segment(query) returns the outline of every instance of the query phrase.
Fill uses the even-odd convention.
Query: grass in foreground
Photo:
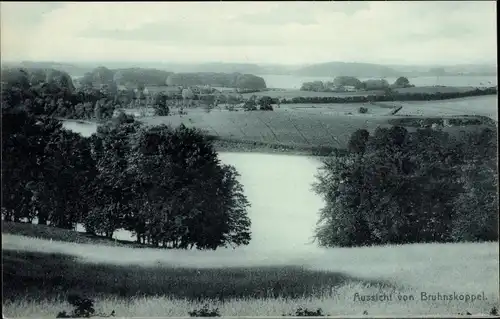
[[[211,308],[217,308],[222,316],[279,316],[296,312],[297,308],[317,309],[321,308],[325,314],[332,316],[362,316],[364,312],[369,316],[448,315],[455,316],[459,314],[468,312],[474,315],[488,315],[493,307],[498,308],[498,302],[490,301],[467,303],[461,301],[447,302],[414,300],[410,301],[398,301],[397,296],[416,294],[410,291],[402,291],[393,295],[393,301],[383,302],[362,302],[354,300],[353,295],[357,293],[370,295],[383,292],[378,289],[353,284],[340,287],[334,293],[318,297],[304,297],[293,299],[280,297],[276,298],[236,298],[224,301],[214,300],[195,301],[161,296],[124,298],[111,296],[96,298],[95,303],[95,312],[108,314],[115,310],[116,316],[139,317],[187,317],[189,312],[207,305]],[[55,317],[62,309],[72,309],[68,303],[59,298],[42,298],[35,300],[29,300],[22,297],[14,301],[3,301],[4,314],[11,317]]]
[[[344,274],[325,271],[315,271],[293,266],[283,267],[270,266],[251,267],[211,268],[199,269],[195,267],[191,268],[170,267],[166,265],[150,266],[101,264],[82,262],[75,257],[66,255],[3,250],[3,297],[14,301],[21,294],[28,299],[36,299],[40,296],[58,297],[62,292],[82,295],[128,297],[163,296],[191,300],[199,300],[210,299],[223,301],[234,298],[299,298],[304,296],[319,297],[339,286],[356,282],[383,287],[390,287],[388,283],[355,279]]]
[[[56,316],[58,312],[72,308],[65,302],[69,293],[76,293],[95,300],[95,310],[100,313],[110,313],[114,309],[117,316],[187,316],[189,311],[202,308],[207,303],[212,308],[218,308],[223,316],[266,315],[280,316],[285,313],[293,313],[299,307],[311,309],[322,308],[323,312],[332,315],[361,315],[365,310],[370,315],[413,315],[430,314],[455,315],[459,313],[486,314],[494,307],[500,308],[498,289],[498,243],[430,244],[332,249],[319,249],[314,253],[294,250],[281,254],[231,250],[210,252],[178,251],[57,242],[3,233],[4,312],[7,316],[22,317]],[[473,302],[420,300],[420,292],[448,294],[452,293],[485,294],[488,300],[477,300]],[[362,301],[353,299],[356,293],[363,295],[384,293],[394,296],[390,301]],[[398,300],[399,295],[414,296],[414,300]]]

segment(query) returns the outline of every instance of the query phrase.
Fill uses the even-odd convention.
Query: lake
[[[244,191],[251,205],[249,209],[249,216],[252,222],[252,239],[250,244],[243,249],[247,251],[280,251],[309,252],[317,247],[311,243],[311,237],[318,217],[318,213],[323,204],[323,200],[311,190],[318,169],[321,163],[313,157],[270,154],[246,153],[219,153],[219,157],[223,163],[234,166],[241,175],[240,180],[244,187]],[[64,127],[80,133],[85,136],[89,136],[96,131],[96,124],[79,123],[75,121],[64,121]],[[118,239],[129,240],[135,240],[128,231],[117,231],[114,237]],[[78,230],[83,231],[83,227],[79,226]]]
[[[419,77],[408,77],[411,84],[418,86],[432,86],[436,85],[447,86],[493,86],[497,85],[497,76],[442,76],[438,77],[434,76],[421,76]],[[332,81],[336,76],[328,77],[296,76],[297,75],[277,75],[267,74],[265,75],[257,75],[264,79],[268,88],[299,89],[304,82],[321,81]],[[397,77],[386,77],[385,79],[391,84],[396,81]],[[82,76],[72,76],[73,80],[80,78]],[[363,81],[373,78],[358,78]]]
[[[442,76],[438,77],[434,76],[421,76],[419,77],[408,77],[411,84],[418,86],[432,86],[436,85],[447,86],[493,86],[497,85],[497,76]],[[306,76],[284,75],[259,75],[264,79],[268,88],[299,89],[304,82],[321,81],[325,82],[328,81],[332,81],[336,76],[328,77],[314,77]],[[386,77],[385,79],[391,84],[396,81],[397,77]],[[358,78],[362,81],[367,80],[371,78]]]

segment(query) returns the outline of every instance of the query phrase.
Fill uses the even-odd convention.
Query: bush
[[[245,111],[253,111],[257,110],[257,107],[256,96],[253,96],[246,100],[243,107]]]
[[[69,295],[67,299],[68,303],[69,303],[75,308],[69,313],[63,311],[58,313],[57,318],[87,318],[95,316],[102,317],[115,317],[115,311],[113,310],[110,315],[96,313],[94,307],[94,301],[90,299],[84,298],[77,295]]]
[[[360,107],[358,110],[359,113],[364,114],[368,112],[368,108],[364,107]]]
[[[272,103],[274,102],[272,98],[268,96],[264,96],[259,99],[258,103],[260,106],[260,110],[271,111],[273,111]]]
[[[153,107],[155,111],[155,115],[160,116],[168,116],[170,113],[170,108],[168,105],[167,101],[167,97],[164,93],[160,93],[156,95]]]
[[[204,305],[203,308],[191,311],[188,312],[188,313],[190,317],[220,317],[221,315],[218,308],[210,309],[208,305]]]

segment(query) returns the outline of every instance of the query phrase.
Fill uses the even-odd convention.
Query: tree
[[[384,79],[370,79],[372,80],[367,80],[363,82],[363,88],[366,90],[383,90],[387,88],[389,88],[389,83]]]
[[[135,232],[139,238],[145,238],[155,245],[176,248],[185,248],[212,249],[231,244],[237,245],[248,244],[250,237],[249,228],[250,222],[246,214],[246,208],[249,204],[242,192],[242,188],[237,179],[237,173],[233,168],[219,165],[216,153],[211,144],[196,130],[182,126],[174,130],[166,125],[150,128],[142,128],[135,139],[130,163],[138,178],[135,184],[136,204],[140,208],[130,219],[129,228]]]
[[[403,88],[410,87],[410,81],[405,77],[400,77],[394,82],[394,86],[399,88]]]
[[[241,74],[239,75],[238,75],[236,80],[235,87],[242,90],[258,90],[265,89],[266,85],[265,80],[261,77],[249,74]]]
[[[2,182],[4,183],[2,205],[6,220],[20,221],[23,217],[31,221],[37,216],[39,224],[46,224],[66,228],[72,228],[86,212],[86,204],[84,199],[89,197],[86,188],[92,178],[93,164],[90,160],[90,152],[86,140],[78,134],[62,129],[62,125],[59,121],[49,118],[39,118],[25,111],[7,107],[2,115]]]
[[[486,142],[480,145],[472,141],[491,135],[487,131],[479,133],[475,139],[469,138],[463,142],[444,132],[426,129],[410,133],[404,128],[395,126],[391,128],[378,128],[372,137],[362,130],[354,133],[349,144],[349,152],[345,158],[334,157],[326,159],[319,173],[315,189],[325,200],[326,204],[321,211],[315,236],[321,246],[354,246],[376,244],[397,244],[421,242],[446,242],[466,240],[498,240],[498,231],[492,227],[498,220],[496,212],[498,205],[496,193],[496,168],[488,154],[497,148],[494,143]]]
[[[41,122],[25,111],[19,111],[15,108],[9,109],[2,103],[5,108],[2,112],[2,205],[5,220],[19,221],[23,218],[33,219],[36,215],[36,208],[33,202],[37,200],[37,196],[38,185],[43,181],[42,164],[45,146],[49,143],[52,134],[61,129],[60,123],[53,121]],[[46,222],[47,218],[42,219],[42,223]]]
[[[167,96],[162,92],[159,93],[154,96],[154,102],[153,107],[155,110],[155,114],[159,116],[168,116],[170,113],[170,108],[168,107],[167,100]]]
[[[38,183],[40,201],[38,206],[40,218],[47,217],[52,226],[69,229],[74,229],[77,223],[85,219],[89,209],[89,202],[93,197],[92,187],[97,173],[95,164],[91,156],[90,144],[88,139],[81,136],[80,134],[63,129],[52,135],[52,139],[44,149],[44,157],[41,163],[41,170],[44,178]]]
[[[251,97],[244,102],[244,106],[243,107],[245,111],[253,111],[257,110],[257,105],[256,98],[258,98],[254,95],[251,96]]]
[[[263,96],[259,99],[258,103],[260,107],[260,110],[268,110],[272,111],[273,109],[272,105],[273,101],[271,97],[267,96]]]
[[[307,82],[303,83],[300,89],[302,91],[309,91],[322,92],[326,90],[324,83],[321,81],[315,81],[311,82]]]
[[[128,169],[128,164],[131,146],[130,141],[131,137],[139,129],[139,123],[135,122],[133,117],[128,116],[122,112],[115,118],[104,125],[98,127],[97,133],[91,137],[92,155],[95,162],[98,174],[93,185],[93,210],[84,221],[84,225],[87,231],[91,233],[100,233],[112,238],[113,232],[122,227],[125,219],[130,214],[132,207],[130,204],[134,195],[132,191],[131,182],[135,179]]]
[[[337,76],[333,81],[333,83],[334,85],[339,87],[348,86],[352,86],[356,88],[357,89],[361,88],[362,84],[362,82],[358,79],[356,77],[348,76]]]
[[[182,93],[182,97],[185,105],[186,101],[187,100],[192,100],[194,98],[194,94],[192,90],[188,88],[184,89],[183,88],[181,95]]]

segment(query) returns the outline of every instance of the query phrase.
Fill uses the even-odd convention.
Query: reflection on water
[[[318,216],[318,212],[322,205],[322,199],[311,190],[311,185],[314,181],[314,177],[320,164],[318,160],[303,156],[277,155],[250,153],[219,153],[222,163],[234,166],[241,175],[240,180],[244,187],[245,194],[252,205],[249,209],[249,216],[252,222],[252,239],[250,245],[243,250],[290,250],[309,250],[317,245],[311,243],[313,231]],[[95,132],[96,126],[92,124],[85,124],[72,121],[68,121],[63,124],[67,128],[88,136]],[[115,238],[125,240],[136,240],[128,231],[121,230],[115,233]],[[83,227],[79,224],[78,231],[84,231]]]

